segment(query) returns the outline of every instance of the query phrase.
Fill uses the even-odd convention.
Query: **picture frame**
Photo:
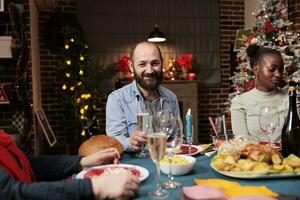
[[[51,128],[51,127],[44,112],[42,108],[35,110],[35,114],[37,118],[38,123],[41,127],[50,147],[52,147],[57,143],[57,139]]]
[[[236,32],[236,34],[234,46],[234,50],[235,52],[239,51],[242,46],[244,46],[244,42],[243,44],[242,40],[245,35],[246,37],[250,35],[251,33],[252,35],[252,30],[249,28],[245,28],[247,29],[238,29]]]
[[[0,104],[9,104],[10,102],[5,90],[2,84],[0,86]]]
[[[4,12],[4,0],[0,0],[0,12]]]

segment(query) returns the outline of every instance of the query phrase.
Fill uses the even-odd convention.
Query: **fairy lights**
[[[86,139],[94,133],[90,130],[98,130],[94,128],[96,123],[98,126],[98,121],[95,115],[95,105],[93,105],[94,98],[92,98],[92,95],[89,91],[91,87],[86,84],[88,84],[85,80],[90,79],[86,76],[94,76],[97,74],[92,72],[93,68],[90,67],[91,62],[87,56],[88,47],[89,47],[80,29],[71,28],[63,31],[64,43],[62,47],[64,58],[60,64],[59,73],[60,79],[62,83],[60,86],[60,91],[65,95],[61,95],[64,100],[66,104],[66,110],[70,116],[72,116],[75,121],[72,121],[74,129],[79,134]],[[92,124],[94,127],[91,127]]]

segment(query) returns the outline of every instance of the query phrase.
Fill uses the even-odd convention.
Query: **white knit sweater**
[[[279,115],[279,126],[271,136],[271,142],[281,142],[281,132],[287,112],[289,99],[288,94],[286,89],[276,89],[271,92],[263,92],[255,88],[241,95],[237,95],[232,101],[231,106],[231,120],[233,133],[238,136],[247,136],[249,135],[257,137],[261,141],[267,141],[266,135],[261,129],[259,125],[259,115],[260,107],[265,106],[272,106],[277,107]]]

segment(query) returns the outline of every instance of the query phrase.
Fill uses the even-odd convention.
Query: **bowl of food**
[[[173,159],[172,166],[172,175],[183,175],[189,173],[192,169],[195,163],[196,163],[196,159],[194,157],[185,155],[175,155]],[[169,157],[165,156],[160,163],[160,167],[161,171],[165,174],[169,174],[169,163],[168,158]]]

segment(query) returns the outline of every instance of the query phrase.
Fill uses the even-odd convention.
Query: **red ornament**
[[[289,73],[293,73],[295,70],[293,66],[288,66],[286,69],[287,72]]]
[[[243,72],[246,73],[250,72],[249,71],[249,69],[247,68],[243,68]]]
[[[252,78],[245,86],[244,91],[245,89],[245,93],[246,92],[254,88],[255,86],[255,82]]]
[[[285,46],[285,42],[283,41],[281,41],[277,44],[281,47]]]
[[[265,31],[268,33],[272,33],[274,30],[272,26],[272,24],[270,20],[266,20],[265,23]]]
[[[281,16],[281,12],[278,11],[275,13],[277,17]]]

